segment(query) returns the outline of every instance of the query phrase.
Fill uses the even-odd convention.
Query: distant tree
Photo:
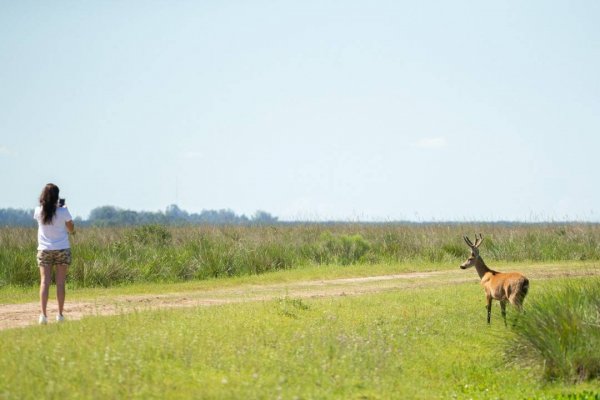
[[[222,209],[220,210],[204,210],[199,214],[198,218],[198,222],[202,223],[215,224],[236,224],[241,223],[240,217],[235,214],[232,210],[226,209]]]
[[[167,207],[164,212],[159,211],[155,212],[126,210],[111,206],[103,206],[95,208],[91,211],[88,220],[82,220],[79,216],[75,220],[79,226],[91,225],[96,226],[117,226],[150,225],[154,224],[167,225],[198,224],[247,224],[251,223],[262,224],[272,224],[278,222],[278,218],[264,211],[257,211],[252,218],[242,215],[238,215],[230,209],[212,210],[203,210],[199,213],[190,214],[173,203]],[[0,226],[36,226],[33,217],[33,210],[0,209]]]
[[[34,226],[37,224],[33,218],[33,210],[23,210],[17,209],[10,208],[6,209],[0,209],[0,226]]]
[[[261,210],[257,210],[252,218],[252,222],[260,224],[271,224],[276,223],[278,222],[278,218],[273,216],[269,213]]]
[[[137,212],[129,210],[119,210],[117,220],[119,225],[136,225],[140,223],[138,216],[139,215]]]
[[[152,212],[144,211],[138,213],[137,219],[137,223],[143,225],[159,224],[162,225],[168,224],[168,220],[167,216],[163,213],[159,212]]]
[[[113,206],[101,206],[103,207],[98,207],[92,210],[88,219],[89,223],[95,226],[114,226],[120,224],[119,218],[120,210]]]
[[[168,221],[173,222],[182,222],[189,221],[189,214],[185,211],[181,210],[177,205],[173,204],[171,205],[170,205],[166,208],[165,215]]]
[[[94,209],[90,212],[89,220],[96,220],[113,219],[117,216],[118,212],[117,208],[113,206],[101,206],[103,207],[98,207]]]

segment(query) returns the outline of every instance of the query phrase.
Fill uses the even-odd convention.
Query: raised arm
[[[66,221],[65,224],[68,232],[72,234],[76,233],[75,232],[75,228],[74,223],[71,219],[70,221]]]

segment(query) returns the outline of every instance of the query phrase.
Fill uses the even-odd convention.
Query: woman
[[[57,287],[58,313],[56,320],[61,323],[64,319],[63,312],[65,297],[65,285],[67,269],[71,262],[71,254],[68,233],[74,234],[74,225],[70,213],[63,203],[59,206],[59,188],[51,182],[44,187],[39,199],[39,206],[35,209],[34,217],[38,222],[38,235],[37,260],[40,272],[40,299],[41,313],[39,317],[39,324],[47,324],[47,307],[52,268],[56,268],[55,278]]]

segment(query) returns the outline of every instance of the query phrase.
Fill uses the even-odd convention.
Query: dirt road
[[[295,298],[316,298],[321,297],[352,296],[378,292],[437,285],[449,285],[467,282],[477,284],[478,280],[474,271],[446,271],[420,272],[354,278],[302,281],[280,284],[252,285],[248,284],[220,289],[206,289],[176,293],[156,295],[123,296],[108,298],[100,298],[88,301],[67,301],[65,308],[65,315],[68,320],[77,320],[85,317],[111,315],[130,312],[157,309],[207,306],[254,301],[266,301],[287,296]],[[36,323],[39,312],[39,302],[32,303],[0,305],[0,330],[10,328],[25,327]],[[576,269],[554,266],[550,268],[523,268],[522,270],[531,280],[570,276],[600,275],[600,269]],[[51,300],[48,307],[49,322],[53,323],[57,311],[56,302]]]

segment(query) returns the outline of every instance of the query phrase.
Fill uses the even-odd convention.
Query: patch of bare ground
[[[267,301],[287,296],[297,298],[312,298],[346,296],[354,296],[387,291],[458,284],[468,282],[478,283],[477,275],[472,271],[449,271],[418,272],[353,278],[301,281],[289,283],[267,284],[262,285],[248,284],[220,289],[209,289],[157,295],[142,295],[120,296],[112,298],[103,298],[90,301],[68,301],[65,306],[65,314],[68,320],[78,320],[85,317],[114,315],[128,312],[172,308],[197,307],[256,301]],[[0,305],[0,330],[29,326],[36,323],[39,310],[39,302],[19,304]],[[532,280],[574,276],[600,275],[600,268],[576,269],[553,265],[546,268],[542,266],[527,267],[520,269]],[[53,316],[57,314],[56,304],[51,301],[48,307],[49,320],[53,322]]]

